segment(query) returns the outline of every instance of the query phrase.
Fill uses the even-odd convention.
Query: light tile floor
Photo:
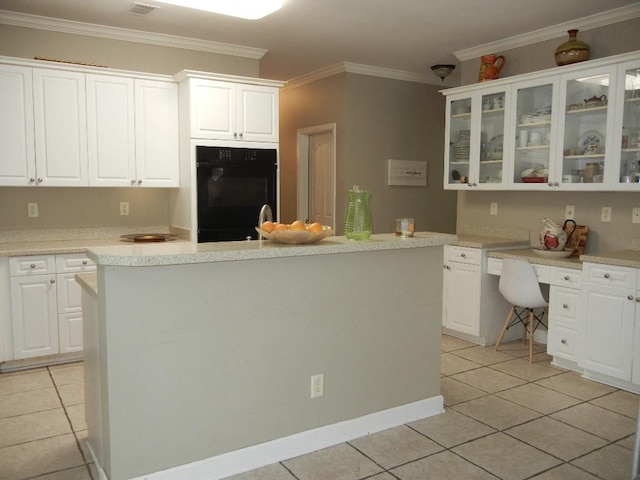
[[[444,480],[448,479],[561,480],[629,480],[639,396],[581,378],[578,374],[553,367],[542,346],[538,346],[534,364],[529,364],[527,348],[516,342],[504,345],[499,353],[449,336],[442,336],[442,391],[445,401],[446,413],[364,437],[316,452],[233,477],[232,480]],[[98,476],[83,445],[87,430],[83,415],[83,367],[80,363],[0,375],[0,480],[97,480]]]

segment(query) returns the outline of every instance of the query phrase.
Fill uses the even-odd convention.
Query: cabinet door
[[[613,130],[613,115],[610,84],[615,83],[616,71],[614,67],[603,67],[561,76],[560,86],[560,102],[563,113],[560,117],[560,126],[561,137],[556,150],[556,156],[559,160],[550,175],[562,182],[564,187],[576,190],[606,190],[605,181],[610,180],[604,176],[612,171],[608,164],[612,158]]]
[[[234,140],[237,136],[237,112],[236,85],[231,83],[200,79],[190,79],[190,106],[191,138]]]
[[[504,174],[504,164],[507,158],[507,154],[510,150],[511,139],[509,135],[510,128],[508,122],[509,116],[505,114],[511,105],[510,96],[510,91],[503,87],[484,90],[480,98],[481,105],[479,127],[479,158],[472,158],[472,165],[478,166],[473,171],[472,177],[474,185],[479,189],[498,189],[504,187],[506,178]]]
[[[136,182],[139,186],[148,187],[179,187],[179,182],[178,112],[178,88],[176,83],[147,80],[135,80],[135,120],[136,142]]]
[[[621,108],[621,114],[616,115],[615,131],[620,132],[619,159],[614,166],[615,168],[611,175],[616,190],[628,190],[637,191],[640,187],[640,148],[640,62],[637,61],[623,64],[618,67],[616,106]]]
[[[444,326],[453,330],[470,335],[479,336],[480,332],[480,266],[454,262],[446,262],[444,272],[443,297],[443,322]]]
[[[110,76],[94,75],[86,75],[87,97],[88,170],[89,186],[127,186],[135,181],[135,141],[134,118],[134,84],[133,79]]]
[[[20,359],[59,353],[55,275],[40,275],[31,277],[27,276],[11,278],[11,290],[12,320],[14,347],[14,359]]]
[[[237,85],[238,110],[237,114],[238,134],[238,139],[248,141],[279,142],[279,89],[271,87],[250,85]]]
[[[515,125],[515,129],[512,133],[512,152],[509,168],[510,183],[519,189],[548,190],[555,180],[549,178],[550,172],[553,168],[551,150],[556,143],[557,107],[558,89],[559,81],[555,80],[538,80],[518,83],[513,86],[514,107],[511,111],[510,125]]]
[[[81,73],[54,70],[34,69],[33,73],[36,165],[36,184],[46,186],[87,186],[87,153],[85,75]]]
[[[631,381],[635,311],[635,290],[610,287],[585,283],[582,290],[583,322],[583,332],[585,340],[581,354],[581,364],[585,369],[594,371],[627,381]]]
[[[0,182],[0,186],[25,186],[35,182],[35,163],[32,84],[32,69],[23,67],[0,65],[0,120]]]
[[[78,312],[81,311],[82,306],[81,297],[81,288],[75,279],[75,273],[69,273],[65,274],[56,274],[57,286],[57,297],[58,313],[62,314]]]
[[[445,189],[458,189],[467,188],[467,184],[470,180],[471,138],[471,124],[473,107],[477,108],[477,104],[472,104],[472,97],[468,95],[447,97],[445,133],[445,156],[444,185]]]
[[[60,314],[58,318],[59,334],[59,347],[60,353],[66,353],[82,351],[83,349],[83,319],[82,312],[75,312],[77,313]]]

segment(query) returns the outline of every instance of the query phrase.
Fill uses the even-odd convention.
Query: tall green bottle
[[[369,202],[370,192],[366,190],[360,190],[358,186],[354,185],[352,189],[348,191],[348,206],[345,224],[345,237],[351,240],[366,240],[371,236],[372,230],[372,221]]]

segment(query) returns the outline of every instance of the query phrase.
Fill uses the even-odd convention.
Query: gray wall
[[[453,232],[455,227],[456,194],[442,189],[443,164],[442,159],[444,131],[444,100],[436,86],[349,73],[343,73],[298,87],[285,88],[281,94],[281,158],[284,166],[281,173],[282,197],[281,217],[285,222],[295,218],[296,182],[296,133],[298,129],[329,123],[337,123],[336,225],[338,233],[342,232],[347,202],[347,189],[354,184],[371,191],[371,208],[375,233],[393,232],[396,217],[415,217],[417,230]],[[387,163],[388,159],[428,161],[428,186],[422,187],[387,186]]]
[[[558,221],[563,220],[565,205],[575,205],[575,219],[579,224],[590,226],[590,233],[586,249],[587,253],[624,249],[629,248],[632,237],[640,237],[640,224],[631,224],[631,208],[640,206],[640,195],[636,192],[612,193],[574,192],[458,192],[457,228],[474,225],[504,226],[529,229],[534,242],[540,227],[539,219],[548,216]],[[640,50],[640,18],[578,33],[578,38],[590,44],[593,59]],[[507,62],[502,78],[514,75],[555,67],[554,53],[557,46],[567,40],[568,36],[498,53],[506,56]],[[474,59],[462,63],[462,77],[464,85],[476,83],[480,59]],[[610,224],[599,221],[602,206],[612,206],[612,216]],[[491,202],[498,202],[498,216],[490,216],[489,207]]]
[[[151,225],[169,225],[169,190],[148,188],[94,188],[0,187],[0,230],[90,227],[131,227]],[[172,75],[185,69],[258,77],[260,61],[251,59],[166,47],[18,27],[0,25],[0,55],[32,59],[36,56],[104,65],[117,69]],[[27,202],[39,202],[39,218],[27,218]],[[128,201],[130,205],[130,216],[119,216],[119,201]]]

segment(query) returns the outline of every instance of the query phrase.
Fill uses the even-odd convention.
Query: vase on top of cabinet
[[[506,112],[510,102],[509,92],[503,88],[488,88],[478,94],[449,97],[447,103],[446,137],[448,141],[445,150],[444,184],[447,189],[500,189],[505,183],[503,176],[503,164],[507,145],[504,140],[508,137]]]

